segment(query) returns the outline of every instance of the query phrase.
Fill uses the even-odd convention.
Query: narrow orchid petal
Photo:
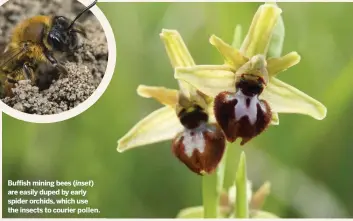
[[[164,44],[173,68],[178,67],[188,67],[196,65],[190,53],[181,36],[178,31],[174,30],[171,30],[163,29],[160,35],[160,37]],[[186,83],[182,81],[178,81],[180,89],[180,92],[188,99],[196,93],[196,90]]]
[[[170,59],[171,63],[173,67],[186,67],[195,65],[194,61],[183,40],[178,31],[174,30],[171,30],[163,29],[161,34],[160,35],[160,36],[164,43],[166,48],[167,53]]]
[[[268,50],[269,44],[272,37],[273,31],[275,26],[282,11],[279,7],[273,4],[265,4],[260,6],[255,15],[252,22],[247,35],[243,43],[241,49],[241,53],[242,51],[246,57],[251,57],[257,54],[261,54],[266,55]]]
[[[272,112],[272,118],[270,124],[273,125],[279,125],[279,118],[278,113],[274,112]]]
[[[236,70],[249,60],[241,54],[238,50],[226,43],[221,39],[218,37],[214,35],[212,35],[209,40],[211,44],[215,46],[222,55],[224,58],[227,64],[228,64],[234,69],[232,70]]]
[[[267,57],[280,57],[282,54],[283,46],[285,35],[285,28],[282,16],[279,16],[279,19],[278,19],[273,31],[272,36],[267,54]],[[274,2],[270,4],[277,4]]]
[[[271,78],[271,80],[261,95],[262,99],[266,100],[274,112],[283,113],[295,113],[308,115],[316,119],[320,120],[325,118],[327,110],[325,106],[316,100],[299,90],[275,78]]]
[[[192,85],[200,91],[208,96],[213,97],[217,96],[221,92],[226,91],[230,91],[235,92],[235,76],[228,65],[199,65],[194,67],[186,68],[175,68],[175,78],[181,80],[185,81]]]
[[[271,76],[272,77],[281,72],[299,63],[301,59],[300,55],[296,52],[291,52],[282,57],[276,58],[271,58],[267,60],[267,69],[270,77]]]
[[[141,96],[147,98],[153,98],[157,100],[159,102],[164,105],[169,105],[167,106],[175,107],[178,101],[178,94],[179,94],[178,90],[170,89],[163,87],[156,87],[150,86],[140,85],[137,89],[137,93]]]
[[[118,141],[118,145],[117,149],[119,152],[123,152],[132,148],[162,141],[172,139],[181,131],[183,130],[183,126],[181,125],[177,116],[174,109],[170,107],[166,106],[155,111],[150,114],[139,122],[123,137]]]
[[[237,25],[234,31],[233,41],[232,43],[232,47],[236,49],[240,49],[242,41],[242,29],[241,25]]]

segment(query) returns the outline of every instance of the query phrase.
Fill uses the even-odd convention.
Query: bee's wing
[[[23,55],[26,51],[26,49],[24,48],[6,48],[5,51],[0,54],[0,69],[4,67],[9,63],[15,59]]]

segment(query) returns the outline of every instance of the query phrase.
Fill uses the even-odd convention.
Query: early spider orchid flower
[[[139,122],[124,136],[118,142],[118,151],[121,152],[136,147],[166,140],[173,139],[172,144],[172,151],[186,166],[194,172],[201,175],[213,172],[222,158],[225,147],[225,137],[220,127],[215,122],[212,105],[209,105],[213,100],[201,93],[189,84],[183,81],[178,81],[180,90],[174,90],[161,87],[153,87],[140,85],[137,90],[138,94],[143,97],[155,99],[165,106],[153,112]],[[187,67],[196,66],[190,54],[181,37],[177,31],[169,30],[163,30],[160,36],[164,43],[173,67]]]
[[[279,125],[278,113],[292,113],[305,114],[319,120],[323,119],[326,115],[326,109],[324,105],[297,89],[276,78],[277,74],[296,64],[300,61],[300,57],[296,52],[292,52],[282,57],[278,57],[266,58],[273,33],[282,11],[276,4],[265,4],[260,6],[255,15],[247,35],[239,50],[231,46],[215,36],[211,36],[210,43],[215,46],[225,59],[225,65],[199,65],[191,67],[178,67],[175,71],[175,78],[189,83],[208,96],[215,98],[214,105],[215,116],[218,122],[225,134],[228,141],[233,142],[238,138],[242,139],[241,146],[265,130],[269,124]]]

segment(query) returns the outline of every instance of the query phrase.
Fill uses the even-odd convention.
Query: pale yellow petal
[[[163,29],[161,33],[160,32],[160,37],[163,42],[165,46],[166,51],[168,55],[173,68],[178,67],[188,67],[196,65],[187,47],[178,31],[174,30]],[[180,92],[188,99],[189,99],[196,93],[194,89],[189,85],[182,81],[178,81],[180,89]]]
[[[186,68],[175,68],[175,78],[181,80],[185,81],[193,86],[203,93],[210,97],[214,97],[218,95],[218,93],[225,91],[235,92],[235,76],[228,65],[199,65],[194,67]]]
[[[260,54],[266,55],[267,53],[270,42],[273,32],[275,26],[280,15],[282,11],[279,7],[274,4],[265,4],[260,6],[255,15],[253,19],[247,35],[242,45],[241,50],[245,56],[250,57],[255,55]]]
[[[155,111],[151,113],[146,117],[140,121],[124,136],[118,141],[118,145],[117,150],[121,152],[140,146],[141,146],[167,140],[172,139],[176,136],[176,134],[183,130],[183,126],[181,125],[177,116],[174,109],[168,106],[166,106]]]
[[[272,112],[272,114],[271,123],[270,121],[271,125],[279,125],[279,118],[278,113],[274,112]]]
[[[183,40],[178,31],[174,30],[171,30],[163,29],[160,35],[160,36],[163,41],[166,48],[167,53],[169,57],[173,67],[186,67],[195,65],[195,64],[191,55]]]
[[[137,89],[137,93],[141,96],[147,98],[153,98],[157,100],[159,102],[164,105],[169,105],[167,106],[175,107],[178,101],[178,94],[179,94],[178,90],[170,89],[163,87],[158,87],[150,86],[140,85]]]
[[[232,68],[234,70],[238,69],[240,67],[249,60],[247,59],[249,58],[244,57],[237,49],[224,42],[223,40],[218,37],[214,35],[212,35],[209,40],[211,44],[215,46],[224,58],[227,64],[229,64]]]
[[[267,60],[267,68],[269,75],[269,76],[273,77],[274,76],[278,73],[284,71],[289,68],[299,63],[301,58],[299,54],[296,52],[292,52],[282,57],[276,58],[271,58]]]
[[[241,25],[238,24],[235,29],[234,32],[233,40],[232,45],[232,47],[236,49],[240,49],[242,42],[242,29]]]
[[[279,57],[282,55],[283,47],[285,36],[285,27],[282,16],[279,16],[279,19],[278,19],[273,31],[269,47],[267,54],[267,57]],[[274,1],[272,4],[276,4]]]
[[[295,113],[308,115],[316,119],[320,120],[325,118],[327,110],[325,106],[318,101],[309,96],[303,92],[275,78],[271,78],[271,80],[261,95],[261,98],[266,100],[270,105],[271,109],[275,112],[280,113]]]

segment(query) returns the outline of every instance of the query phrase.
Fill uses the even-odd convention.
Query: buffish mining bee
[[[30,80],[33,85],[37,81],[36,70],[41,63],[50,64],[61,74],[67,74],[67,72],[63,65],[58,62],[54,55],[54,53],[74,52],[78,47],[78,34],[86,36],[84,29],[75,23],[80,17],[97,3],[97,0],[95,1],[79,13],[73,21],[63,16],[43,16],[41,15],[32,17],[25,20],[20,23],[13,29],[11,38],[4,51],[0,56],[0,74],[2,79],[3,89],[3,95],[7,96],[11,96],[12,92],[11,90],[19,80]]]

